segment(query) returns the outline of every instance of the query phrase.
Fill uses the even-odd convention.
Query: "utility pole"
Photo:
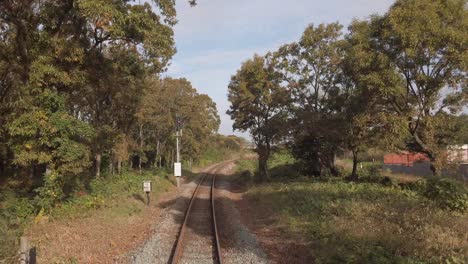
[[[178,117],[176,117],[176,162],[174,165],[174,175],[176,176],[177,186],[178,187],[180,187],[180,183],[181,169],[180,156],[179,137],[183,136],[182,135],[182,128],[181,130],[182,123],[180,118]]]
[[[176,131],[176,153],[177,151],[176,156],[176,162],[178,162],[179,164],[180,160],[180,156],[179,143],[179,139],[180,135],[179,131]]]

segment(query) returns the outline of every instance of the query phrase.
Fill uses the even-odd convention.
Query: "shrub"
[[[253,180],[253,176],[252,172],[248,170],[245,170],[241,172],[239,176],[239,181],[244,184],[249,185],[251,184]]]
[[[60,201],[65,197],[62,187],[63,186],[61,176],[56,172],[54,171],[44,176],[44,185],[34,190],[39,194],[35,198],[35,202],[38,208],[44,209],[48,212]]]
[[[416,192],[423,195],[426,190],[427,186],[427,180],[423,179],[420,180],[407,182],[401,183],[399,184],[401,188],[410,190]]]
[[[381,164],[369,164],[371,165],[366,165],[366,166],[359,170],[359,174],[364,177],[373,177],[371,176],[377,177],[381,176]]]
[[[391,187],[389,186],[397,187],[398,185],[397,181],[391,178],[386,176],[382,176],[378,175],[379,176],[366,175],[368,176],[363,176],[359,178],[359,182],[370,183],[375,183]]]
[[[468,191],[466,187],[459,183],[451,179],[443,178],[433,178],[427,180],[425,191],[423,193],[424,196],[436,202],[442,208],[451,210],[456,211],[465,212],[468,208]]]

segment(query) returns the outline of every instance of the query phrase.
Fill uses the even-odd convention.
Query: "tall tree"
[[[74,119],[67,111],[65,105],[65,100],[54,92],[47,91],[38,95],[28,111],[20,115],[9,125],[8,129],[11,136],[11,143],[15,156],[13,162],[21,166],[26,166],[31,168],[30,175],[30,179],[37,182],[42,180],[41,176],[45,174],[40,186],[44,183],[55,189],[55,192],[48,192],[45,190],[40,192],[41,196],[47,196],[49,202],[54,202],[62,198],[63,188],[82,172],[89,166],[89,150],[88,145],[93,135],[93,130],[89,125],[81,121]]]
[[[273,69],[274,64],[270,55],[266,58],[255,55],[252,59],[245,61],[235,75],[232,76],[228,89],[228,99],[231,104],[230,108],[227,112],[234,121],[233,128],[242,131],[249,131],[256,146],[256,151],[259,156],[259,180],[262,181],[269,178],[268,167],[268,162],[273,144],[281,139],[286,113],[285,109],[288,99],[288,95],[286,89],[280,85],[281,79],[279,75]]]
[[[353,168],[349,179],[357,180],[357,165],[360,160],[360,154],[370,147],[380,146],[384,149],[392,149],[399,147],[408,134],[401,132],[404,125],[404,118],[395,115],[389,106],[389,102],[385,100],[385,93],[377,88],[384,84],[387,90],[398,89],[404,84],[392,67],[389,68],[381,54],[373,52],[371,36],[373,31],[371,25],[366,21],[353,21],[349,27],[349,31],[343,44],[345,53],[340,66],[342,71],[339,80],[341,88],[337,103],[340,119],[343,142],[346,148],[353,153]]]
[[[372,39],[376,52],[384,55],[388,63],[387,67],[394,69],[404,81],[404,86],[400,89],[388,89],[385,84],[380,87],[385,93],[396,113],[407,118],[407,130],[411,137],[408,146],[413,150],[424,153],[429,157],[434,174],[439,174],[441,167],[444,162],[445,142],[438,140],[437,132],[443,129],[446,113],[455,114],[460,112],[463,106],[466,106],[468,98],[467,79],[468,51],[468,12],[465,0],[398,0],[383,17],[373,18],[374,32]]]
[[[124,142],[119,135],[126,134],[132,129],[135,122],[134,114],[143,94],[141,91],[142,83],[146,76],[158,74],[165,70],[168,62],[175,52],[172,27],[176,23],[175,2],[170,0],[137,2],[124,0],[118,1],[76,0],[53,1],[31,0],[25,1],[13,0],[0,1],[0,174],[12,174],[12,163],[22,155],[20,151],[24,137],[14,131],[15,120],[31,114],[30,109],[39,107],[34,104],[36,99],[45,94],[54,94],[65,101],[64,105],[69,115],[77,121],[92,125],[96,133],[93,144],[82,142],[92,147],[92,154],[95,158],[96,175],[100,173],[100,161],[102,155],[111,155],[115,141]],[[28,171],[30,164],[17,165],[16,171]],[[45,138],[45,131],[39,131],[36,136]]]
[[[289,108],[292,115],[291,125],[296,128],[292,134],[293,144],[293,151],[298,158],[304,161],[308,172],[317,175],[321,175],[323,167],[328,169],[335,174],[334,158],[341,141],[341,137],[336,128],[339,122],[335,115],[336,111],[335,106],[332,102],[339,93],[340,89],[338,80],[341,71],[340,64],[343,57],[341,25],[337,23],[331,24],[321,24],[317,26],[311,25],[307,27],[301,37],[300,41],[282,46],[276,54],[279,61],[276,68],[283,76],[291,96],[292,102]]]
[[[187,79],[178,79],[166,78],[162,80],[157,80],[151,79],[147,82],[144,96],[136,115],[139,125],[143,127],[143,134],[146,141],[144,144],[146,150],[154,150],[156,157],[163,155],[164,148],[167,156],[171,150],[175,149],[175,140],[174,136],[176,129],[176,119],[181,120],[183,127],[183,136],[181,139],[182,150],[181,154],[188,159],[197,159],[206,149],[209,139],[213,136],[219,127],[220,120],[217,112],[216,105],[209,96],[203,94],[199,94]]]

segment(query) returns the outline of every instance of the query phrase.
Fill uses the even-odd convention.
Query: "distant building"
[[[415,162],[429,161],[429,158],[424,154],[420,153],[402,152],[403,153],[394,154],[396,153],[388,154],[384,155],[384,164],[391,165],[393,165],[414,166]]]
[[[449,146],[448,149],[447,153],[448,155],[448,159],[450,163],[464,164],[468,164],[468,144],[463,144],[465,145],[459,145]]]
[[[384,155],[384,160],[383,169],[389,170],[393,173],[401,173],[422,176],[428,176],[433,174],[430,168],[430,161],[427,155],[420,153],[402,152],[400,153],[393,153]],[[447,168],[443,169],[442,174],[449,176],[453,176],[464,180],[465,182],[468,178],[468,144],[463,144],[465,145],[451,146],[447,147],[447,158],[452,169]],[[453,168],[457,168],[454,171]]]

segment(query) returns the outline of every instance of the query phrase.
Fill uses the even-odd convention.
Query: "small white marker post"
[[[151,192],[152,188],[152,182],[150,181],[144,181],[143,184],[143,189],[146,194],[147,200],[147,204],[148,206],[150,202],[150,198],[149,193]]]

